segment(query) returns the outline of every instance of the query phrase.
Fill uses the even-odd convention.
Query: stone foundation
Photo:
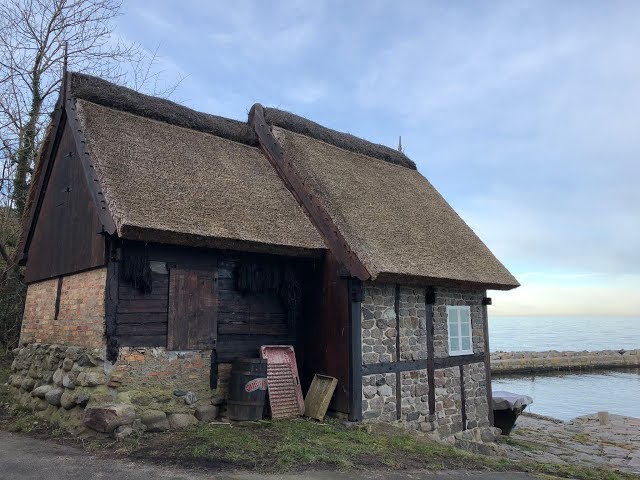
[[[101,349],[105,344],[104,329],[105,308],[106,268],[100,268],[62,277],[58,311],[56,316],[56,301],[58,294],[58,278],[30,284],[27,290],[20,341],[21,345],[44,342]]]
[[[170,352],[157,348],[122,348],[117,361],[113,363],[106,360],[105,349],[95,349],[84,347],[41,344],[31,344],[17,350],[8,384],[14,387],[17,402],[37,412],[44,418],[77,433],[88,429],[123,436],[137,430],[159,431],[186,426],[200,420],[209,422],[218,416],[220,404],[226,395],[230,365],[220,365],[220,378],[218,390],[212,392],[209,387],[210,352]]]

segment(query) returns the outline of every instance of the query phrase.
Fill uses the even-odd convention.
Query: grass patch
[[[526,451],[533,452],[538,452],[542,451],[544,447],[537,443],[530,441],[506,436],[506,437],[500,439],[500,442],[509,445],[514,446]]]

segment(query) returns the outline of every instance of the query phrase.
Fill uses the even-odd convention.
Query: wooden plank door
[[[168,350],[188,350],[211,349],[216,347],[217,335],[217,272],[213,270],[201,270],[189,267],[170,268],[169,281],[168,331]]]

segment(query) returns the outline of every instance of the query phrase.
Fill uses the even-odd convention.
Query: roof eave
[[[503,290],[505,291],[515,289],[521,285],[514,277],[512,282],[501,280],[481,280],[483,281],[436,277],[425,275],[403,274],[392,272],[380,272],[373,281],[383,283],[393,283],[405,285],[426,286],[457,287],[461,287],[473,289],[492,290]]]

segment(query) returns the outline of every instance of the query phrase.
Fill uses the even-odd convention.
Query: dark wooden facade
[[[60,133],[56,141],[57,147],[45,167],[43,187],[35,200],[36,206],[34,214],[36,218],[31,231],[26,233],[29,239],[25,277],[27,283],[43,280],[104,265],[105,261],[105,238],[102,234],[102,225],[99,219],[96,206],[90,193],[71,129],[64,117],[60,119]]]

